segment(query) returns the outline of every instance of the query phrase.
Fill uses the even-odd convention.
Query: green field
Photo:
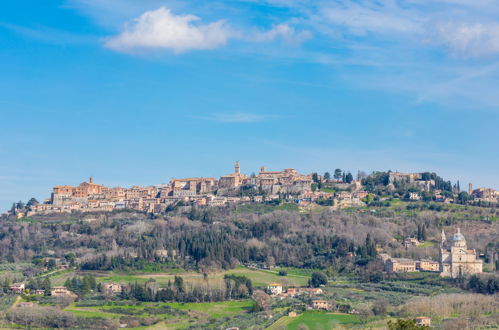
[[[42,278],[49,275],[52,286],[60,286],[64,285],[65,281],[69,278],[73,277],[76,273],[74,271],[70,270],[63,270],[59,271],[56,271],[50,274],[40,276],[42,277]]]
[[[296,317],[284,316],[267,329],[272,330],[283,329],[296,330],[303,325],[307,327],[311,330],[327,330],[332,329],[339,324],[355,324],[359,323],[359,319],[356,315],[345,314],[331,313],[319,311],[308,311]]]
[[[254,286],[261,287],[265,287],[271,283],[279,283],[284,282],[291,286],[302,286],[306,285],[312,272],[289,268],[283,269],[288,272],[288,276],[279,276],[278,271],[282,268],[270,271],[250,269],[243,267],[239,267],[231,270],[220,272],[210,273],[205,280],[203,274],[195,272],[180,272],[176,271],[172,272],[152,273],[148,274],[140,273],[131,275],[109,272],[99,272],[97,279],[100,282],[105,282],[132,283],[136,282],[140,283],[152,279],[156,280],[161,286],[165,286],[169,281],[173,281],[175,276],[181,276],[186,284],[191,285],[202,285],[207,282],[211,285],[223,285],[223,277],[227,274],[243,275],[251,279]],[[52,279],[53,283],[63,284],[68,275],[60,276]]]
[[[437,245],[438,243],[434,241],[426,241],[417,246],[421,248],[428,247],[433,247]]]
[[[252,300],[244,300],[240,301],[232,301],[205,303],[165,303],[175,309],[187,311],[193,311],[205,314],[211,318],[219,318],[228,317],[242,312],[247,311],[251,308],[253,304]]]
[[[252,306],[252,300],[242,300],[240,301],[232,301],[205,303],[142,303],[126,305],[115,305],[111,304],[100,306],[94,306],[88,307],[84,306],[80,306],[76,303],[71,304],[64,310],[81,317],[98,317],[116,319],[127,315],[126,311],[130,311],[130,315],[140,318],[145,318],[151,316],[147,313],[154,309],[161,309],[161,307],[168,306],[184,314],[179,315],[174,312],[172,313],[168,312],[156,313],[153,315],[161,321],[151,328],[172,329],[183,329],[195,324],[203,324],[213,319],[221,319],[231,317],[241,313],[246,313]]]
[[[279,276],[278,271],[274,270],[270,271],[264,270],[256,270],[244,268],[236,268],[236,269],[227,271],[226,273],[229,274],[243,275],[246,276],[252,280],[254,286],[264,287],[271,283],[280,283],[283,281],[287,282],[291,286],[305,286],[310,278],[310,275],[303,275],[298,272],[294,273],[293,270],[288,271],[288,276]]]

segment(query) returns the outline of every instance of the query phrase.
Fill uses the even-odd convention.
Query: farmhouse
[[[299,293],[303,293],[316,295],[323,294],[323,290],[320,288],[300,288],[299,291]]]
[[[323,309],[327,310],[329,307],[328,301],[324,300],[313,300],[312,303],[312,307],[315,309]]]
[[[59,296],[66,297],[73,296],[73,295],[66,287],[60,286],[55,286],[57,287],[53,287],[51,291],[51,296]]]
[[[415,238],[406,238],[404,241],[404,245],[406,248],[414,246],[417,246],[421,243]]]
[[[430,317],[420,316],[415,318],[417,327],[418,326],[431,326],[431,319]]]
[[[278,295],[282,294],[283,290],[283,288],[281,284],[272,283],[274,284],[269,284],[267,288],[268,292],[273,295]]]
[[[14,283],[8,288],[13,292],[19,294],[23,292],[26,288],[24,283]]]
[[[114,283],[106,283],[102,285],[102,292],[103,292],[107,294],[114,294],[121,293],[122,291],[122,287],[120,284]]]

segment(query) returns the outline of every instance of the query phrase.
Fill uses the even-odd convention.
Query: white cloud
[[[193,15],[174,15],[168,8],[162,7],[156,10],[146,12],[132,22],[127,24],[121,34],[108,40],[105,44],[105,46],[118,51],[131,52],[138,50],[157,49],[169,49],[176,53],[182,53],[190,50],[209,49],[217,48],[226,44],[232,33],[230,29],[223,20],[207,24],[193,24],[200,19]]]
[[[178,54],[192,50],[201,50],[212,49],[224,46],[231,38],[248,42],[261,43],[271,42],[279,40],[286,44],[293,45],[298,45],[312,36],[309,31],[298,31],[288,24],[282,24],[274,25],[269,31],[253,31],[237,30],[230,27],[222,20],[207,24],[194,24],[201,19],[193,15],[174,15],[168,8],[162,7],[158,9],[145,12],[141,16],[125,25],[123,31],[118,35],[107,40],[105,46],[114,50],[133,53],[139,51],[159,49],[168,49]]]
[[[491,23],[487,24],[483,23],[477,23],[473,24],[465,23],[448,22],[446,23],[438,23],[435,27],[434,39],[449,49],[454,54],[466,57],[472,57],[485,56],[499,54],[499,24],[495,23]]]

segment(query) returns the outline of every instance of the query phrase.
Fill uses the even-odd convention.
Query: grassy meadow
[[[208,284],[212,286],[224,285],[223,277],[227,274],[243,275],[251,279],[255,287],[265,287],[271,283],[281,283],[290,286],[302,286],[306,285],[311,274],[311,271],[307,271],[289,268],[281,268],[270,271],[268,270],[259,270],[246,268],[241,266],[231,270],[209,273],[206,279],[202,273],[194,272],[180,271],[176,270],[156,273],[145,273],[141,272],[133,274],[125,274],[117,272],[106,272],[102,271],[96,272],[87,272],[97,277],[98,282],[114,282],[123,284],[136,283],[143,283],[150,279],[154,279],[160,286],[166,286],[169,281],[173,281],[175,276],[181,276],[184,280],[184,284],[193,286],[198,285]],[[74,272],[67,272],[51,277],[52,285],[62,285],[67,278],[77,274]],[[278,276],[278,270],[286,270],[287,276]],[[81,276],[85,272],[77,272]]]
[[[121,304],[105,303],[95,306],[88,306],[84,304],[73,303],[64,310],[72,313],[77,316],[93,318],[98,317],[104,318],[119,319],[123,317],[131,316],[135,318],[144,319],[154,317],[158,319],[159,323],[147,328],[176,329],[184,329],[194,325],[199,325],[204,324],[215,319],[220,319],[229,318],[235,315],[247,312],[253,304],[251,300],[243,300],[239,301],[232,301],[205,303],[136,303],[125,305]]]
[[[309,329],[320,330],[327,330],[335,328],[338,325],[351,325],[358,324],[360,321],[357,316],[348,314],[331,313],[320,311],[307,311],[295,317],[285,316],[266,329],[270,330],[277,330],[284,329],[295,330],[306,327]]]

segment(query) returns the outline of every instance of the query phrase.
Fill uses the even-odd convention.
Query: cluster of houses
[[[473,189],[472,184],[469,184],[468,194],[473,197],[474,200],[479,201],[495,203],[499,203],[499,191],[491,188],[483,188]]]
[[[324,294],[323,288],[310,288],[302,287],[298,288],[294,287],[288,287],[285,291],[282,284],[276,283],[272,283],[267,286],[267,291],[270,295],[280,299],[283,299],[289,297],[294,297],[300,295],[306,295],[315,296]],[[309,308],[319,310],[327,310],[331,307],[328,301],[323,299],[313,299]]]
[[[267,291],[270,295],[279,299],[283,299],[289,297],[294,297],[300,295],[319,296],[325,293],[322,288],[304,288],[288,287],[286,290],[281,283],[272,283],[267,286]],[[310,304],[307,309],[330,311],[335,306],[331,302],[325,299],[316,298],[311,300]],[[431,318],[424,316],[420,316],[415,318],[416,324],[418,326],[431,326]],[[298,313],[296,311],[292,311],[287,315],[290,317],[297,317]],[[353,309],[348,312],[351,314],[358,314],[359,312]]]
[[[283,298],[288,297],[292,297],[298,295],[306,294],[313,295],[319,295],[324,293],[321,288],[304,288],[288,287],[285,291],[282,284],[278,283],[272,283],[267,286],[267,291],[270,295]]]
[[[45,295],[45,290],[40,289],[32,290],[27,290],[25,283],[13,283],[13,284],[9,286],[9,290],[14,293],[17,294],[42,295]],[[56,297],[74,297],[75,295],[69,290],[66,287],[62,286],[55,286],[50,289],[50,295]]]
[[[19,218],[35,214],[54,213],[77,211],[87,212],[94,211],[110,211],[120,209],[130,209],[158,214],[164,212],[170,206],[181,202],[186,205],[205,206],[221,206],[230,204],[274,201],[284,196],[291,197],[298,204],[305,206],[324,200],[330,200],[338,208],[364,205],[363,199],[369,195],[364,189],[360,180],[345,181],[326,179],[316,174],[305,175],[291,168],[280,171],[269,171],[263,165],[258,173],[248,176],[240,172],[240,163],[236,162],[233,173],[222,176],[218,179],[208,177],[172,178],[168,184],[143,187],[135,186],[130,188],[110,187],[95,183],[92,178],[76,186],[63,185],[54,187],[50,198],[41,203],[30,205],[29,211],[21,210],[14,211]],[[436,189],[435,180],[429,180],[420,173],[411,173],[389,172],[388,185],[394,189],[397,182],[405,182],[421,190],[432,191],[437,201],[452,203],[453,199],[443,195],[441,190]],[[499,202],[499,191],[488,188],[473,189],[470,183],[469,192],[477,201]],[[334,192],[320,191],[317,187],[317,181],[334,187]],[[422,199],[421,193],[411,191],[406,198],[414,202]]]
[[[14,283],[9,286],[9,290],[13,293],[17,294],[36,295],[45,295],[46,291],[41,289],[29,290],[27,289],[25,283],[19,282],[18,283]],[[113,295],[121,293],[123,288],[121,284],[115,283],[101,283],[101,292],[107,295]],[[49,290],[50,296],[57,297],[76,297],[76,295],[64,286],[54,286]]]
[[[268,171],[265,167],[261,167],[259,173],[255,175],[247,176],[240,172],[240,163],[236,162],[233,173],[222,176],[218,179],[201,177],[176,179],[172,178],[168,184],[144,187],[134,186],[130,188],[116,187],[108,187],[94,182],[92,178],[76,186],[63,185],[54,187],[50,198],[41,203],[30,206],[30,210],[25,214],[21,211],[17,212],[18,219],[32,214],[57,213],[76,211],[110,211],[118,209],[130,209],[152,213],[163,213],[169,206],[182,202],[187,205],[204,206],[221,206],[230,204],[254,202],[265,202],[279,199],[283,195],[292,196],[297,203],[305,205],[319,200],[334,199],[341,204],[362,204],[361,199],[367,196],[367,192],[361,190],[361,184],[358,180],[345,185],[349,191],[341,191],[334,193],[316,191],[313,186],[314,181],[313,174],[304,175],[295,170],[290,168],[279,171]]]
[[[439,260],[437,261],[424,259],[420,260],[416,260],[405,258],[393,258],[386,254],[382,253],[377,256],[385,263],[385,270],[390,273],[417,272],[417,271],[426,272],[438,272],[443,277],[450,277],[455,278],[463,276],[482,273],[483,261],[477,258],[477,252],[473,249],[468,249],[465,237],[458,228],[456,232],[448,242],[444,231],[442,231],[441,240],[439,248]],[[420,243],[415,238],[409,238],[404,241],[405,247],[416,246]]]

